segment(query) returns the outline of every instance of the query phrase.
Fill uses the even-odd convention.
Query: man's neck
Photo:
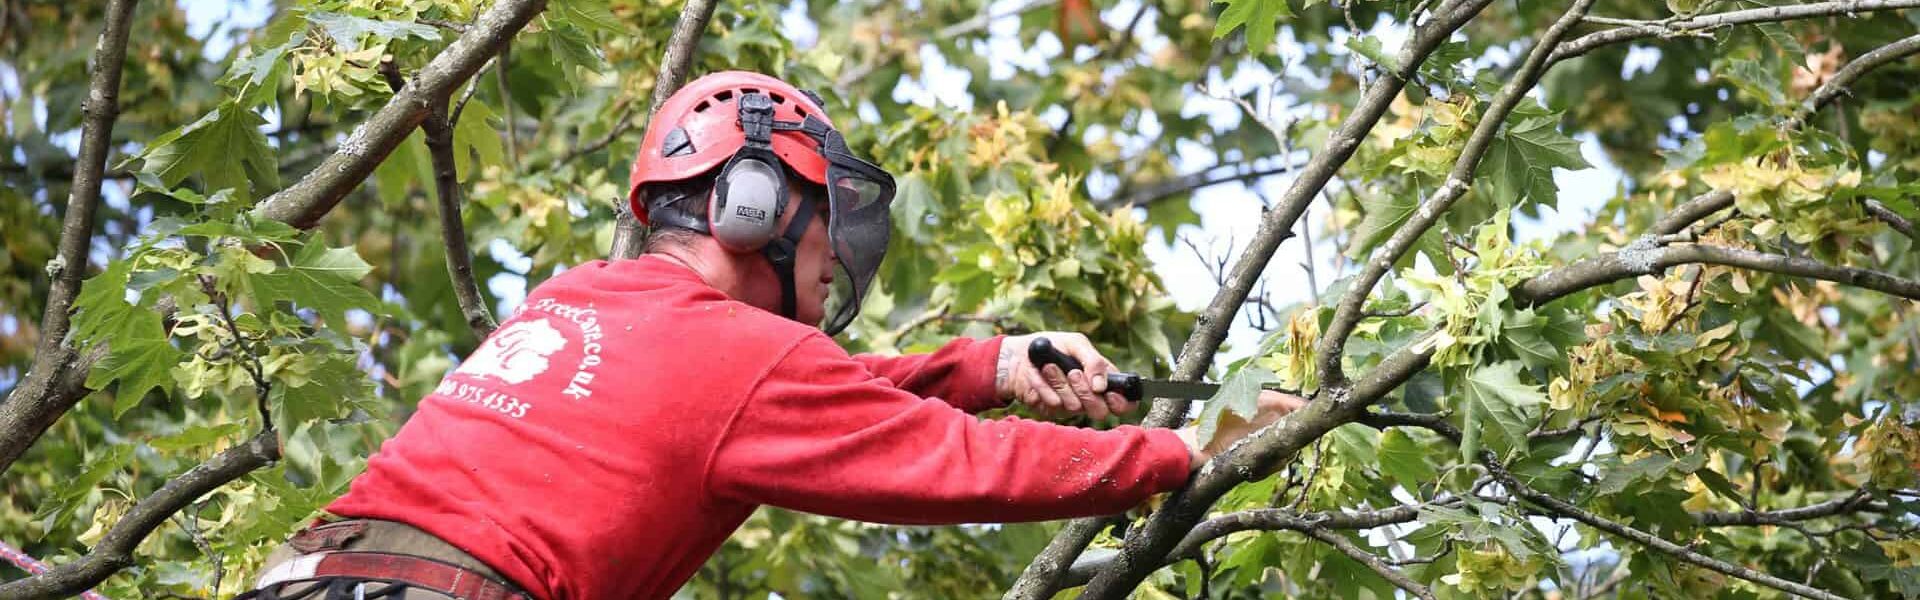
[[[767,294],[754,294],[747,282],[747,278],[753,267],[748,261],[765,261],[757,254],[737,254],[729,252],[709,240],[701,239],[685,245],[674,245],[656,250],[653,254],[688,268],[709,285],[731,298],[766,308],[769,300],[756,297]],[[771,300],[777,303],[777,290]]]

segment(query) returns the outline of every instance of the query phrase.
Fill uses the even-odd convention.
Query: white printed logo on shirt
[[[563,349],[567,342],[562,334],[543,319],[532,319],[512,324],[494,334],[455,371],[473,377],[492,377],[511,384],[523,383],[544,372],[549,368],[549,356]]]

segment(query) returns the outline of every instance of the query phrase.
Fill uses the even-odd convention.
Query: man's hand
[[[1252,421],[1244,420],[1231,411],[1222,411],[1213,438],[1203,445],[1198,438],[1198,427],[1186,427],[1177,431],[1183,441],[1187,442],[1190,453],[1190,467],[1197,469],[1208,460],[1259,429],[1275,423],[1282,417],[1304,406],[1307,401],[1297,396],[1271,390],[1262,390],[1257,399],[1258,412]]]
[[[1106,376],[1113,368],[1112,364],[1100,354],[1083,334],[1067,332],[1043,332],[1034,334],[1007,337],[1003,340],[996,377],[996,384],[1001,397],[1016,399],[1036,409],[1084,414],[1098,421],[1111,414],[1132,412],[1134,404],[1118,393],[1106,393]],[[1036,337],[1045,337],[1059,350],[1077,359],[1085,369],[1064,373],[1056,366],[1036,367],[1028,358],[1028,346]]]

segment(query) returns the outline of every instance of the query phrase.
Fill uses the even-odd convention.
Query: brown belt
[[[528,596],[504,584],[472,570],[434,560],[404,555],[375,552],[338,551],[325,553],[314,567],[313,577],[352,577],[391,581],[465,600],[532,600]]]
[[[437,559],[389,551],[378,548],[348,549],[350,543],[362,536],[370,526],[406,527],[402,524],[365,520],[349,520],[315,525],[295,534],[287,545],[301,555],[264,572],[259,583],[262,589],[276,585],[339,578],[380,581],[438,593],[462,600],[533,600],[530,596],[510,585],[472,568]]]

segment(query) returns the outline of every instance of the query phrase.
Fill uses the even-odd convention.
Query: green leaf
[[[1215,0],[1215,4],[1228,4],[1227,8],[1220,15],[1213,35],[1214,39],[1222,38],[1241,26],[1245,26],[1247,47],[1252,54],[1261,55],[1273,42],[1277,28],[1277,22],[1280,18],[1293,16],[1286,0]]]
[[[1621,493],[1630,485],[1639,481],[1655,481],[1664,477],[1671,469],[1674,461],[1671,457],[1664,454],[1655,453],[1626,464],[1608,470],[1596,485],[1595,490],[1601,494],[1611,495]]]
[[[86,345],[100,341],[121,331],[137,328],[131,321],[139,311],[126,300],[126,293],[131,284],[131,260],[122,259],[109,262],[105,271],[86,280],[72,307],[77,313],[72,321],[74,338]]]
[[[1488,190],[1495,202],[1503,208],[1510,208],[1524,198],[1534,203],[1554,205],[1557,199],[1557,186],[1552,179],[1552,168],[1583,169],[1591,167],[1581,155],[1578,142],[1559,133],[1556,117],[1530,117],[1510,125],[1493,140],[1480,171],[1484,179],[1490,182]]]
[[[74,330],[75,338],[89,345],[102,342],[109,343],[109,354],[88,374],[87,387],[98,390],[118,381],[113,413],[116,419],[134,406],[152,389],[170,386],[172,368],[185,358],[185,354],[171,345],[158,312],[142,309],[126,301],[127,290],[132,286],[131,262],[127,259],[111,262],[107,270],[85,282],[73,305],[78,312]]]
[[[555,78],[565,86],[569,95],[577,89],[573,81],[575,74],[583,70],[594,72],[602,71],[607,65],[598,50],[578,28],[563,25],[554,27],[540,35],[545,41],[554,58],[561,66],[560,72],[563,76]]]
[[[1742,496],[1737,488],[1721,474],[1710,469],[1701,469],[1692,473],[1697,477],[1711,490],[1725,499],[1736,501],[1742,500]]]
[[[1362,259],[1377,245],[1386,241],[1408,221],[1418,206],[1420,198],[1409,194],[1377,193],[1359,197],[1364,215],[1346,252],[1349,258]]]
[[[159,313],[150,311],[135,311],[133,327],[110,339],[108,356],[89,373],[86,384],[91,389],[102,389],[109,383],[118,381],[112,416],[117,419],[136,405],[150,391],[156,388],[164,390],[173,383],[172,369],[186,358],[186,354],[171,345],[164,332]]]
[[[71,518],[74,511],[78,509],[82,501],[108,477],[122,469],[134,456],[134,447],[129,444],[114,444],[96,452],[87,462],[77,477],[67,478],[65,482],[53,496],[51,501],[45,503],[34,512],[34,520],[46,522],[48,529],[58,529]]]
[[[1382,434],[1378,451],[1378,464],[1382,473],[1391,479],[1410,490],[1416,489],[1434,480],[1437,473],[1427,459],[1431,449],[1422,447],[1401,429],[1393,428]]]
[[[1266,369],[1249,364],[1226,379],[1214,397],[1209,400],[1198,419],[1198,439],[1205,443],[1211,441],[1224,414],[1230,411],[1242,420],[1252,420],[1258,413],[1258,398],[1263,385],[1280,380],[1278,375]]]
[[[304,380],[276,385],[272,393],[279,400],[273,414],[282,430],[291,431],[300,425],[324,419],[335,419],[347,416],[354,407],[370,407],[371,382],[366,374],[360,371],[350,357],[331,356],[320,358]]]
[[[259,106],[273,99],[288,68],[288,62],[285,56],[288,51],[305,43],[305,31],[295,31],[285,43],[268,47],[257,46],[250,48],[250,54],[245,58],[235,58],[221,82],[235,89],[239,94],[239,105],[250,108]]]
[[[330,328],[345,332],[345,313],[353,308],[377,313],[380,303],[357,283],[371,271],[371,267],[350,248],[329,248],[317,241],[308,241],[287,264],[268,274],[254,276],[254,287],[264,304],[286,301],[317,311]]]
[[[278,174],[272,152],[259,128],[266,123],[259,115],[230,101],[193,123],[154,139],[141,154],[142,171],[156,175],[168,187],[176,186],[189,176],[198,175],[208,190],[232,189],[244,199],[251,199],[254,192],[278,186]]]
[[[453,151],[457,175],[461,181],[467,181],[474,173],[473,157],[477,155],[482,166],[497,166],[505,164],[505,152],[499,133],[492,124],[495,114],[489,106],[476,98],[469,102],[454,129]]]
[[[1399,72],[1400,68],[1396,58],[1386,51],[1377,37],[1369,35],[1358,35],[1349,38],[1346,45],[1353,52],[1364,57],[1388,71]]]
[[[1522,383],[1517,376],[1522,364],[1517,361],[1503,361],[1492,365],[1475,368],[1467,375],[1465,390],[1460,396],[1460,408],[1466,421],[1463,432],[1486,432],[1497,453],[1525,446],[1527,432],[1532,430],[1535,410],[1547,401],[1539,387]]]
[[[626,35],[632,32],[621,19],[612,13],[606,0],[556,0],[550,5],[552,9],[548,14],[560,22],[584,30],[601,32],[616,35]]]
[[[1896,565],[1879,545],[1871,541],[1867,541],[1842,552],[1844,563],[1857,569],[1863,579],[1869,582],[1885,582],[1904,598],[1920,598],[1920,566],[1904,566]]]
[[[155,438],[148,441],[148,445],[157,450],[165,452],[172,452],[203,447],[244,430],[245,426],[237,421],[222,424],[194,426],[175,434]]]
[[[899,179],[895,196],[890,208],[893,217],[893,221],[908,238],[919,243],[929,243],[933,241],[929,227],[929,219],[938,208],[938,202],[934,196],[933,191],[923,172],[915,171],[904,175]]]
[[[1758,60],[1745,58],[1731,59],[1714,60],[1713,69],[1715,74],[1733,85],[1750,98],[1776,108],[1787,106],[1789,102],[1785,88],[1785,78],[1780,70],[1763,64]]]
[[[439,33],[434,27],[417,23],[378,20],[331,12],[313,12],[306,15],[308,20],[324,29],[328,36],[346,50],[356,51],[364,47],[378,45],[387,40],[414,38],[430,41],[439,40]],[[370,35],[376,39],[363,46],[362,40]]]

